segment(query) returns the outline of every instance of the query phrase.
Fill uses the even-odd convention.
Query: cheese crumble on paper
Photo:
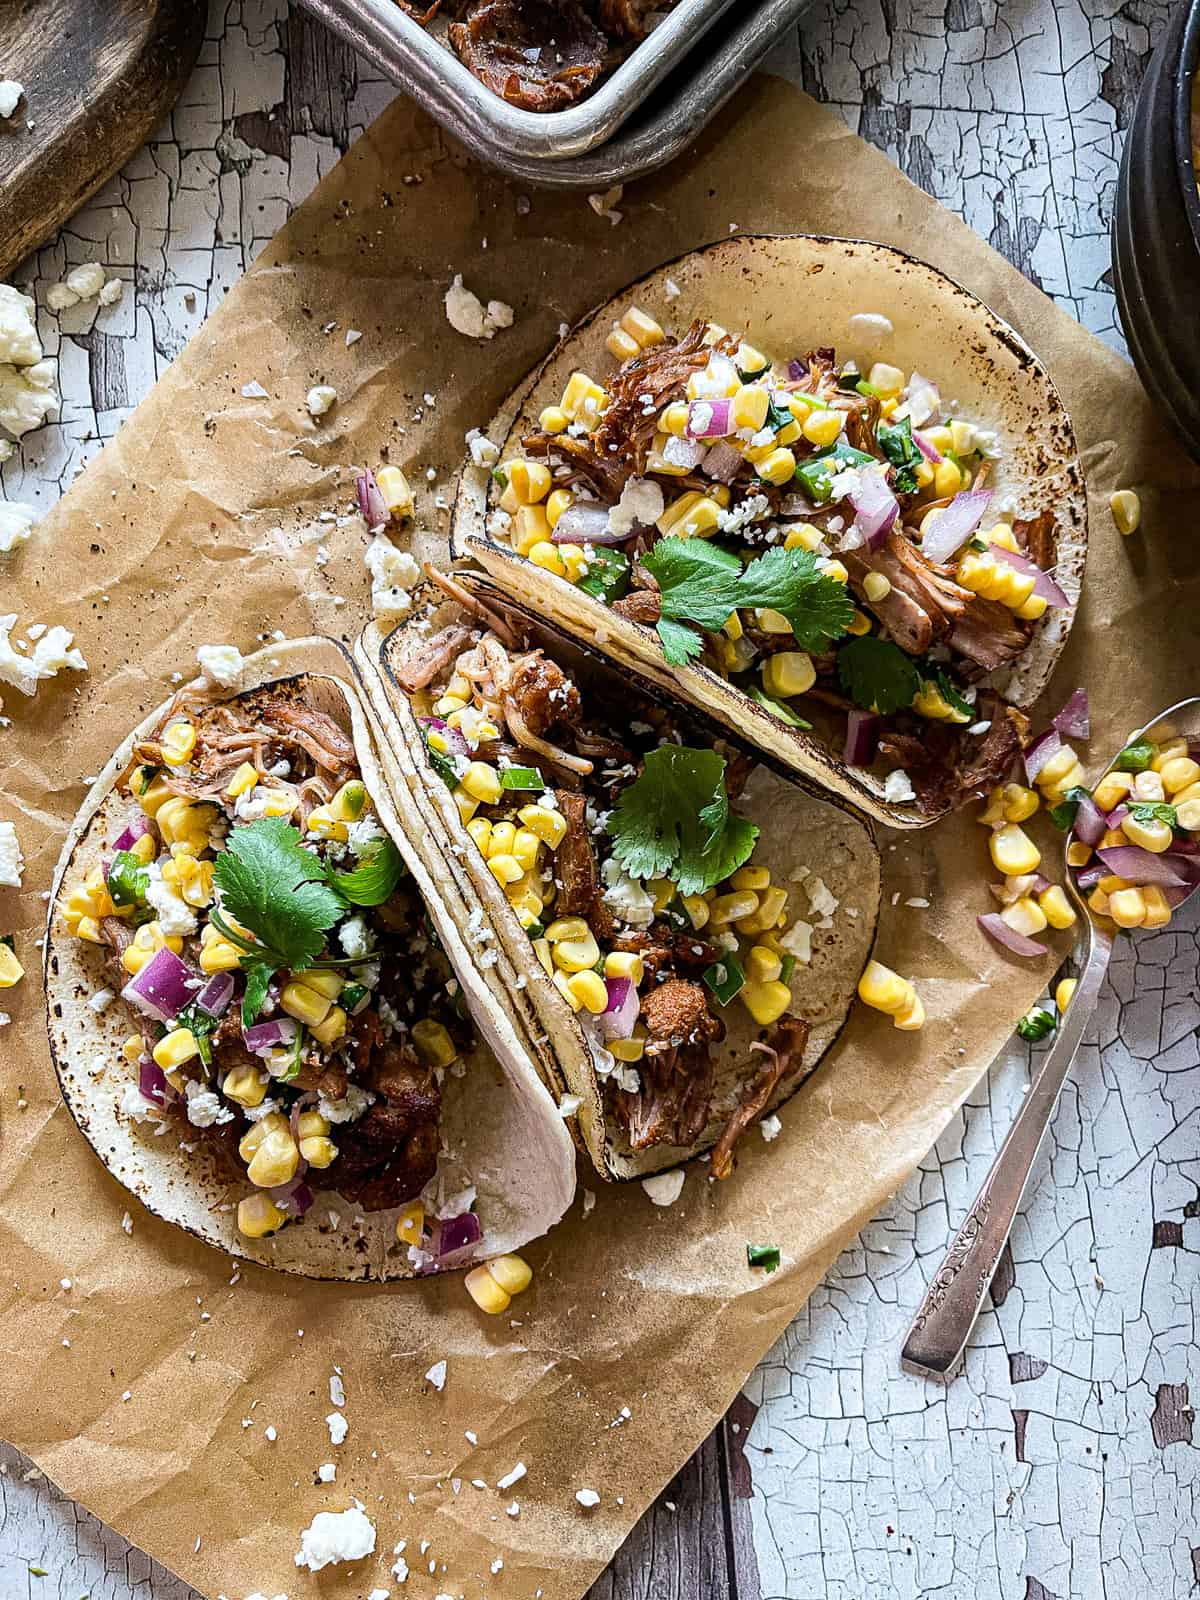
[[[239,649],[231,644],[201,646],[197,651],[197,659],[203,678],[211,685],[233,690],[240,689],[246,665]]]
[[[0,501],[0,554],[9,554],[19,545],[29,540],[36,518],[35,508],[27,504],[14,501]]]
[[[667,1207],[674,1204],[678,1199],[684,1186],[686,1174],[682,1168],[671,1171],[652,1175],[642,1180],[643,1190],[656,1206]]]
[[[341,1513],[323,1512],[316,1514],[310,1526],[301,1533],[301,1548],[295,1555],[295,1565],[316,1572],[331,1564],[359,1559],[374,1552],[376,1537],[375,1526],[359,1507],[353,1505]]]
[[[421,568],[410,553],[399,549],[384,534],[377,534],[365,552],[364,561],[371,575],[371,601],[376,620],[385,625],[393,625],[408,615],[412,608],[411,586],[418,583]]]
[[[502,301],[491,299],[485,307],[479,297],[465,286],[461,274],[456,274],[444,297],[446,319],[455,330],[466,337],[491,340],[497,331],[513,326],[514,310]]]
[[[80,651],[73,647],[73,634],[62,626],[51,627],[38,637],[32,655],[21,654],[10,642],[10,635],[17,622],[16,614],[0,615],[0,682],[7,683],[28,697],[35,696],[39,682],[52,678],[65,668],[82,671],[87,670],[87,663]]]
[[[22,887],[22,876],[24,861],[14,822],[8,821],[0,821],[0,886],[18,888]]]

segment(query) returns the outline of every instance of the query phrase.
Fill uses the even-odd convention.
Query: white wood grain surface
[[[746,1388],[760,1408],[747,1441],[743,1422],[726,1429],[750,1465],[749,1519],[734,1519],[727,1593],[793,1600],[1100,1600],[1184,1600],[1200,1580],[1199,1474],[1188,1388],[1197,1378],[1195,1255],[1200,1247],[1198,916],[1122,949],[1055,1124],[1049,1158],[1018,1224],[993,1311],[979,1324],[966,1376],[946,1393],[899,1373],[896,1353],[907,1323],[1027,1084],[1027,1050],[1016,1047],[996,1066],[910,1184],[847,1254]],[[1109,278],[1108,230],[1121,143],[1144,62],[1168,11],[1159,0],[966,0],[821,0],[772,64],[825,100],[1097,333],[1120,348]],[[60,359],[62,420],[32,435],[0,473],[5,495],[47,507],[101,446],[287,215],[394,91],[278,0],[213,0],[202,60],[168,126],[20,275],[39,296],[72,265],[96,257],[128,281],[123,302],[96,315],[92,306],[41,319],[49,354]],[[15,1453],[0,1445],[0,1600],[193,1600],[193,1592],[55,1492]],[[618,1563],[604,1594],[673,1595],[671,1554]]]

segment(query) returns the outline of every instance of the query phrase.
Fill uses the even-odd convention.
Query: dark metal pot
[[[1143,81],[1125,143],[1113,222],[1114,284],[1121,320],[1133,359],[1146,389],[1196,459],[1200,460],[1200,205],[1190,137],[1191,82],[1200,64],[1200,0],[1190,0],[1176,14],[1154,53]]]

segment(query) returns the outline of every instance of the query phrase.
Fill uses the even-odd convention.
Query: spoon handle
[[[1083,927],[1088,940],[1084,964],[1074,996],[1060,1021],[1057,1037],[1031,1081],[1027,1095],[978,1195],[930,1285],[902,1349],[901,1360],[904,1369],[946,1382],[956,1376],[966,1343],[981,1310],[1060,1093],[1097,1000],[1112,952],[1112,935],[1086,917]]]

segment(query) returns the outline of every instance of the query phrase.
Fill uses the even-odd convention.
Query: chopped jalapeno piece
[[[833,477],[848,468],[864,467],[873,463],[876,458],[842,442],[817,456],[802,461],[796,469],[795,478],[808,496],[816,504],[825,504],[831,499]]]
[[[703,972],[703,979],[721,1005],[725,1006],[737,995],[744,986],[746,981],[744,971],[735,956],[728,955],[723,959],[715,963]]]
[[[540,772],[534,767],[513,766],[500,769],[500,786],[505,789],[543,792],[546,786]]]
[[[607,604],[611,604],[625,595],[629,589],[631,574],[631,563],[628,557],[617,549],[593,547],[587,559],[587,571],[576,582],[577,588]]]

